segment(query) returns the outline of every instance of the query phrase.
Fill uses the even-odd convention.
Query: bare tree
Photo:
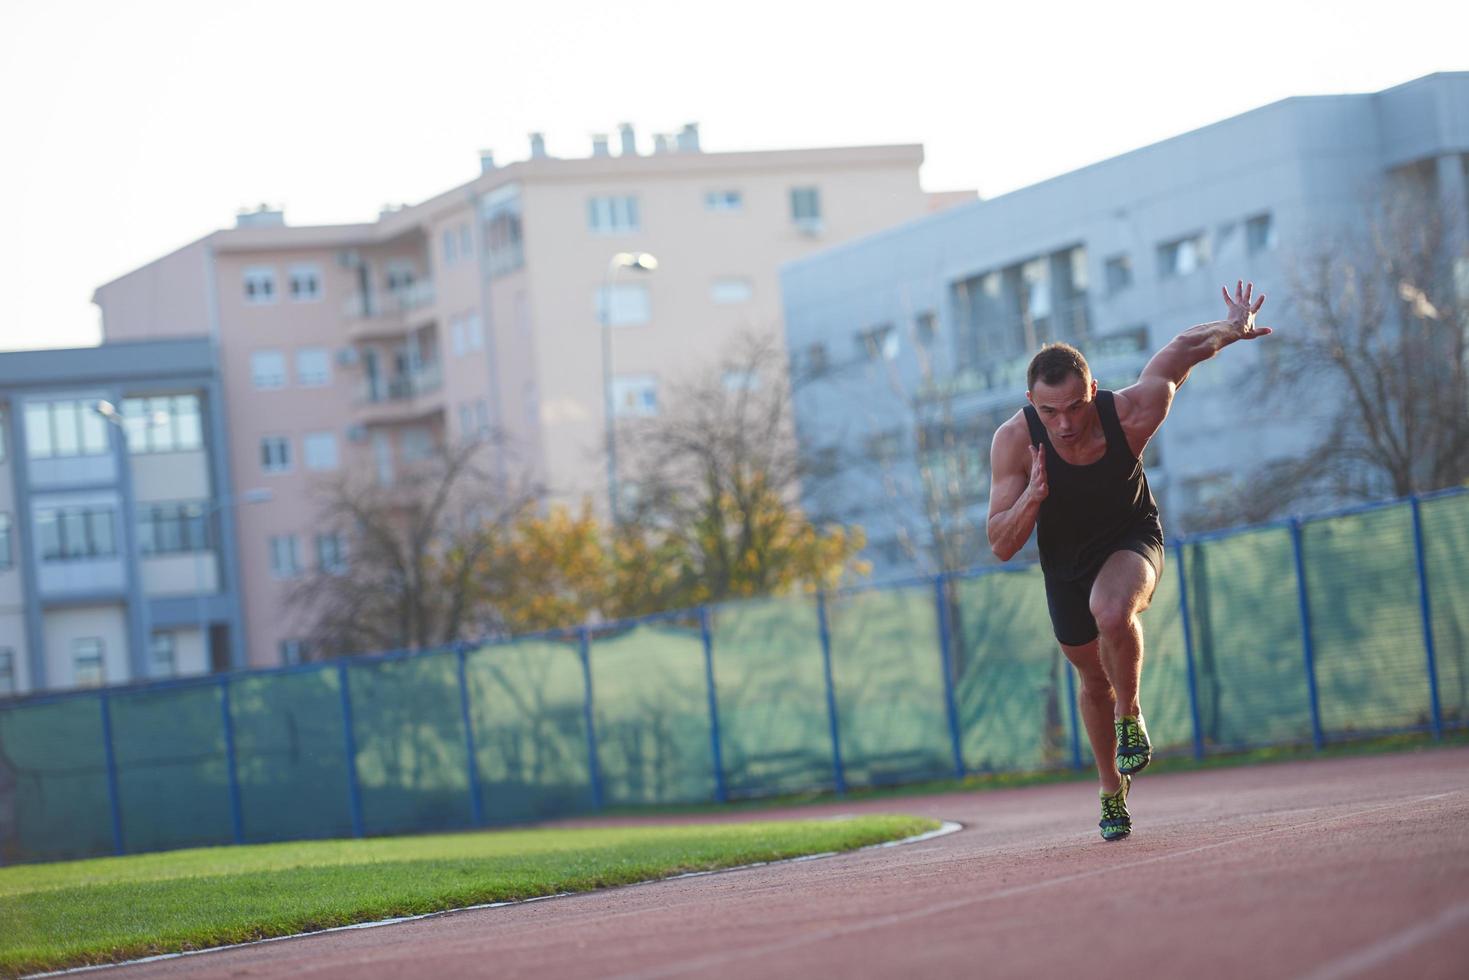
[[[1452,214],[1445,211],[1431,183],[1411,174],[1393,181],[1371,205],[1361,231],[1340,230],[1311,249],[1297,253],[1291,265],[1288,327],[1272,338],[1255,394],[1279,404],[1288,396],[1299,416],[1302,404],[1324,406],[1318,421],[1320,437],[1304,455],[1272,462],[1249,477],[1249,491],[1193,515],[1193,526],[1223,526],[1243,520],[1260,520],[1306,506],[1411,494],[1461,483],[1469,477],[1469,263]]]
[[[499,444],[483,440],[452,447],[439,447],[429,458],[407,465],[392,483],[383,483],[371,472],[355,469],[320,487],[319,528],[340,534],[347,543],[347,558],[333,567],[317,567],[292,595],[290,601],[297,615],[310,623],[309,642],[313,657],[401,648],[426,649],[495,630],[499,622],[473,569],[511,519],[535,497],[530,485],[509,485],[487,461]]]

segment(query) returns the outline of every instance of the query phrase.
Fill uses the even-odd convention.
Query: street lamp
[[[612,367],[610,321],[611,288],[619,271],[625,269],[649,274],[658,268],[658,260],[650,253],[617,252],[609,260],[604,277],[599,306],[599,315],[601,326],[605,429],[607,447],[609,504],[613,523],[618,524],[621,516],[617,481],[616,444],[612,387]]]

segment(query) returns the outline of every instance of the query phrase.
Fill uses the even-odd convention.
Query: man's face
[[[1027,395],[1054,443],[1072,444],[1090,432],[1097,419],[1094,399],[1097,388],[1096,380],[1085,381],[1073,372],[1058,384],[1050,384],[1039,380]]]

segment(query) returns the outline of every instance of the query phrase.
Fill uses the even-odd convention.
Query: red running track
[[[770,816],[812,816],[860,811],[916,813],[963,823],[963,831],[912,845],[629,887],[509,907],[465,912],[371,929],[337,932],[119,968],[120,976],[375,978],[488,976],[583,977],[923,977],[1228,978],[1469,977],[1469,748],[1139,777],[1132,792],[1134,835],[1109,845],[1097,838],[1095,788],[1079,783],[990,792],[824,805]],[[743,812],[706,819],[749,819]]]

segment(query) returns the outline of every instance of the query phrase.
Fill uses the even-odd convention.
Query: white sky
[[[514,6],[503,3],[167,0],[0,0],[0,288],[0,348],[90,345],[101,339],[92,288],[217,228],[231,225],[237,209],[263,201],[283,205],[292,225],[372,220],[384,202],[414,203],[475,176],[482,146],[504,164],[527,156],[527,132],[544,131],[552,155],[588,156],[591,135],[632,121],[647,153],[652,136],[697,120],[708,151],[916,142],[926,146],[925,189],[977,188],[987,198],[1291,95],[1374,91],[1436,71],[1469,69],[1469,3],[1417,0],[1321,3],[1245,0],[1231,4],[1048,2],[826,2],[748,0],[722,6],[691,0],[531,0]]]

